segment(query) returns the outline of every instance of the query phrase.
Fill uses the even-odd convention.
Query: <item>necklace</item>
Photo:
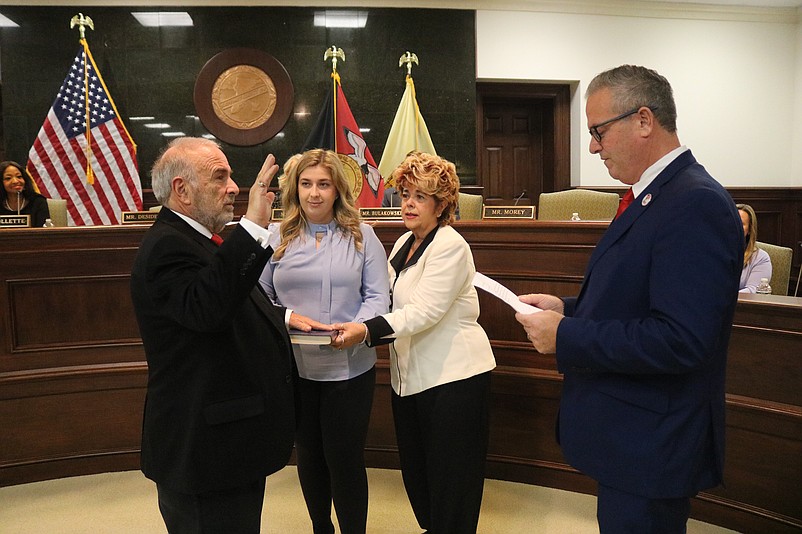
[[[20,202],[19,206],[15,209],[10,206],[8,199],[5,199],[4,202],[5,207],[10,211],[17,211],[17,212],[24,208],[27,205],[27,201],[24,197],[20,197]]]

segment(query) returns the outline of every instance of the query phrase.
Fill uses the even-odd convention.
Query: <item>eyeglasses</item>
[[[599,128],[620,120],[625,118],[638,112],[643,106],[639,106],[639,107],[603,122],[590,127],[589,128],[589,132],[592,137],[599,143],[601,143],[603,134],[599,130]]]

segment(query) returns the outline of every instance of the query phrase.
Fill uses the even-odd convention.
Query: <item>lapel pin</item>
[[[643,199],[642,202],[642,206],[646,206],[650,203],[652,199],[652,195],[651,194],[647,194]]]

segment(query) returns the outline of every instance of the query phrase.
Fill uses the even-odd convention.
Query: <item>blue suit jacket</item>
[[[722,481],[725,421],[724,390],[726,358],[743,257],[743,242],[738,213],[729,195],[686,150],[669,165],[610,227],[600,240],[590,259],[579,297],[564,299],[566,317],[560,324],[557,335],[557,364],[564,377],[558,429],[560,444],[570,464],[605,485],[650,498],[669,498],[692,495]]]

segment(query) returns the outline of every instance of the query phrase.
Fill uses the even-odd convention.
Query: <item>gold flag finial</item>
[[[77,25],[79,27],[80,37],[81,41],[85,39],[85,28],[87,25],[90,29],[94,30],[93,20],[88,16],[86,17],[81,13],[80,13],[72,18],[70,24],[71,29]]]
[[[344,62],[346,58],[344,50],[333,45],[331,48],[327,49],[324,55],[324,62],[331,58],[332,60],[332,72],[336,74],[337,62],[338,58]]]
[[[418,57],[413,53],[407,52],[401,56],[399,60],[399,68],[405,64],[406,64],[407,70],[407,75],[411,77],[412,63],[419,65]]]

